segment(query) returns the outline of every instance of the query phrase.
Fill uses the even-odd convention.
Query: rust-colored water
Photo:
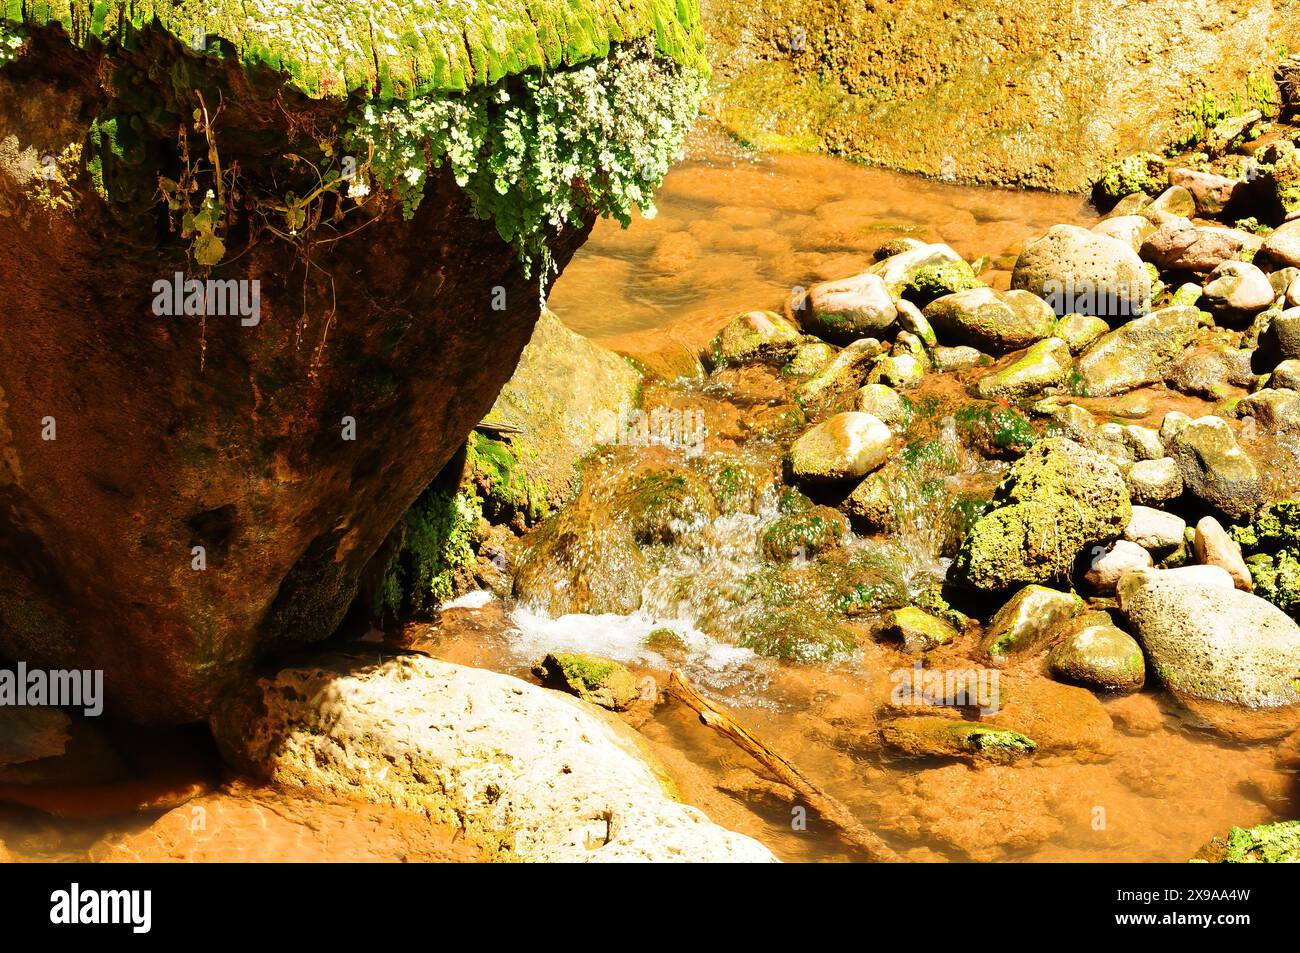
[[[642,351],[673,340],[706,341],[727,317],[756,308],[780,308],[794,287],[861,272],[879,244],[903,236],[947,243],[969,260],[988,258],[987,282],[1006,286],[1009,269],[1025,240],[1057,223],[1090,221],[1096,216],[1078,196],[960,186],[867,167],[825,156],[752,154],[738,150],[704,121],[689,140],[686,159],[668,175],[657,197],[657,215],[652,219],[636,218],[627,230],[612,221],[602,221],[549,293],[548,304],[571,328],[613,346]]]

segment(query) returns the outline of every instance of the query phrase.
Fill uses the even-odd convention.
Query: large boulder
[[[1080,313],[1108,317],[1129,317],[1145,313],[1149,308],[1152,281],[1142,261],[1129,243],[1076,226],[1059,224],[1026,247],[1017,260],[1012,279],[1012,288],[1027,290],[1047,301],[1058,314]]]
[[[0,654],[53,668],[103,669],[110,708],[138,720],[173,722],[202,718],[215,696],[265,650],[331,635],[354,599],[360,577],[394,527],[486,413],[513,370],[538,318],[542,277],[565,267],[601,208],[626,217],[663,175],[695,113],[705,69],[694,5],[667,10],[646,0],[611,7],[582,3],[536,21],[519,5],[486,19],[463,5],[370,6],[327,0],[305,14],[264,5],[71,3],[25,7],[27,40],[0,67],[0,363],[3,541],[0,551]],[[515,141],[518,117],[544,114],[557,98],[590,105],[567,113],[557,140]],[[609,176],[606,155],[637,154],[620,176]],[[569,157],[552,164],[550,146]]]
[[[1091,186],[1111,159],[1140,150],[1158,150],[1187,132],[1191,92],[1239,90],[1251,65],[1263,74],[1300,31],[1300,11],[1288,0],[1254,0],[1238,6],[1171,0],[1151,0],[1123,5],[1092,0],[1020,0],[956,6],[949,0],[911,0],[907,3],[821,2],[757,6],[749,0],[710,0],[705,9],[718,74],[717,115],[744,139],[766,146],[835,152],[868,162],[961,181],[987,182],[1079,193]],[[1138,184],[1155,192],[1166,184],[1162,168],[1158,179]],[[1078,204],[1062,199],[1058,216],[1073,210]],[[960,206],[961,196],[941,197]]]
[[[1284,733],[1300,723],[1300,626],[1269,602],[1234,587],[1230,574],[1216,567],[1196,567],[1197,574],[1181,570],[1149,570],[1130,574],[1119,585],[1120,608],[1151,659],[1153,671],[1170,691],[1211,722],[1237,736],[1259,736]],[[1243,717],[1254,712],[1257,718]]]
[[[962,546],[957,565],[958,572],[971,586],[995,592],[1017,585],[1047,583],[1068,578],[1077,555],[1089,545],[1106,542],[1119,536],[1132,518],[1128,489],[1117,467],[1101,455],[1061,436],[1038,441],[1013,467],[996,492],[993,509],[975,523]]]
[[[1080,385],[1087,396],[1110,396],[1161,380],[1170,366],[1194,338],[1198,325],[1199,313],[1194,307],[1168,307],[1128,322],[1100,338],[1083,353],[1077,363]]]
[[[989,353],[1001,354],[1021,348],[1050,335],[1055,321],[1055,313],[1041,298],[1024,291],[1001,292],[991,288],[982,287],[957,292],[939,297],[926,306],[923,313],[940,339],[949,344],[967,345]]]
[[[503,675],[418,655],[378,658],[368,650],[355,656],[340,652],[242,684],[215,708],[210,723],[224,756],[240,769],[288,788],[323,799],[357,799],[423,813],[440,822],[456,824],[493,859],[560,862],[670,861],[773,861],[771,853],[757,842],[714,825],[703,813],[678,801],[674,784],[637,733],[608,713],[576,698]]]

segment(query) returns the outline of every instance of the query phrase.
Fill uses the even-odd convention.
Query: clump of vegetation
[[[546,260],[546,239],[554,230],[578,226],[592,213],[611,217],[627,225],[634,209],[653,216],[652,192],[677,156],[680,143],[706,90],[704,73],[655,57],[649,47],[633,46],[620,49],[606,60],[563,72],[526,75],[488,89],[382,105],[372,102],[362,108],[346,138],[351,149],[369,156],[365,169],[382,187],[397,190],[406,216],[412,216],[421,201],[427,169],[449,166],[458,184],[469,193],[475,215],[493,220],[502,239],[514,244],[526,269]]]
[[[456,594],[456,574],[475,565],[478,539],[478,525],[482,515],[481,502],[472,491],[462,489],[454,491],[431,487],[422,494],[404,517],[401,546],[394,555],[372,600],[372,614],[379,619],[406,618],[430,611]]]
[[[1291,863],[1300,862],[1300,821],[1289,820],[1248,828],[1232,827],[1226,837],[1216,838],[1198,852],[1197,860],[1227,863]]]
[[[1291,499],[1273,503],[1260,512],[1251,523],[1231,528],[1233,537],[1241,545],[1253,578],[1255,594],[1272,603],[1294,618],[1300,619],[1300,499]]]
[[[0,68],[16,59],[25,40],[19,28],[7,22],[0,21]]]
[[[543,483],[530,477],[525,466],[507,443],[473,432],[468,439],[466,468],[478,492],[484,514],[492,523],[507,523],[517,513],[522,515],[526,524],[531,525],[543,518],[549,511],[546,487]]]
[[[1166,175],[1164,161],[1160,156],[1146,152],[1130,155],[1109,164],[1096,184],[1095,190],[1099,197],[1113,203],[1131,194],[1140,193],[1152,196],[1159,194],[1166,186]]]

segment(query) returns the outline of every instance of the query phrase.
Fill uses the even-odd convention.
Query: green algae
[[[1109,164],[1104,170],[1095,187],[1096,191],[1104,198],[1116,202],[1128,195],[1138,193],[1154,196],[1163,191],[1166,184],[1166,176],[1163,159],[1152,153],[1139,153],[1130,155]]]
[[[1230,534],[1241,546],[1252,576],[1255,594],[1267,600],[1294,618],[1300,619],[1300,498],[1275,502],[1267,506],[1248,524],[1233,527]]]
[[[431,487],[420,496],[403,519],[401,545],[393,556],[372,599],[371,611],[375,618],[405,618],[432,610],[455,594],[456,573],[475,564],[478,524],[482,516],[482,502],[472,490],[452,491]]]
[[[85,47],[100,44],[132,48],[142,30],[159,28],[199,54],[235,60],[247,68],[264,67],[287,74],[289,83],[312,98],[341,97],[362,89],[384,100],[409,99],[434,91],[459,91],[492,85],[505,77],[534,70],[551,71],[607,57],[615,44],[649,38],[659,55],[685,66],[707,72],[698,5],[694,0],[385,0],[368,4],[347,0],[297,0],[288,6],[264,0],[184,0],[5,0],[0,19],[30,27],[59,26],[74,45]]]

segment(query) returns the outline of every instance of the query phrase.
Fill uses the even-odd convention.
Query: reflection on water
[[[686,160],[669,174],[657,198],[658,214],[652,219],[636,218],[626,231],[613,221],[602,220],[551,291],[548,304],[571,328],[599,340],[681,323],[715,326],[719,318],[755,308],[779,308],[793,287],[861,272],[878,246],[890,239],[904,236],[947,243],[969,260],[989,258],[988,282],[1006,284],[1010,266],[1025,240],[1060,222],[1084,223],[1095,216],[1080,197],[951,185],[822,156],[744,154],[728,144],[702,122],[691,140]]]

